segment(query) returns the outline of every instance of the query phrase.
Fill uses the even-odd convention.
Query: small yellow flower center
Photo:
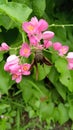
[[[28,66],[26,65],[24,65],[23,68],[24,71],[28,71]]]
[[[27,54],[28,53],[28,49],[24,49],[24,53]]]
[[[65,53],[66,49],[64,47],[62,50],[62,53]]]
[[[31,25],[29,25],[28,28],[29,31],[33,31],[34,29],[35,28]]]
[[[18,76],[19,75],[15,74],[12,76],[16,79]]]

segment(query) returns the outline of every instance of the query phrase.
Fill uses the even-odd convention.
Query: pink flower
[[[46,30],[47,28],[48,30],[48,24],[45,20],[41,19],[40,19],[38,24],[37,27],[38,32],[41,32]]]
[[[10,72],[12,75],[12,80],[15,80],[17,84],[18,83],[22,80],[22,75],[21,66],[20,65],[16,65],[16,64],[12,66],[11,65]]]
[[[34,46],[38,46],[36,45],[38,44],[40,40],[34,35],[30,35],[29,37],[30,43],[30,45]]]
[[[35,27],[32,23],[28,22],[24,22],[22,25],[23,30],[27,33],[30,34],[34,34],[35,32]]]
[[[43,19],[41,19],[38,21],[37,17],[32,17],[30,23],[35,27],[35,31],[36,31],[40,32],[46,30],[48,27],[48,23]],[[36,33],[37,32],[35,32],[35,33]]]
[[[23,43],[21,48],[20,51],[20,55],[25,57],[28,58],[30,56],[31,52],[29,45],[27,43]]]
[[[36,49],[41,50],[45,49],[44,48],[44,46],[39,44],[38,44],[36,48]]]
[[[55,42],[53,45],[54,50],[59,50],[62,46],[62,44],[58,42]]]
[[[31,23],[36,27],[38,25],[38,21],[37,17],[33,16],[35,17],[32,17],[30,23]]]
[[[20,65],[17,63],[18,64],[14,64],[9,67],[10,73],[12,74],[18,72],[20,73],[21,71]]]
[[[14,55],[10,55],[7,59],[6,64],[4,66],[4,70],[6,71],[10,71],[11,69],[11,67],[15,66],[13,65],[18,65],[19,61],[19,60],[18,56]]]
[[[21,70],[23,75],[30,75],[30,70],[29,70],[31,65],[26,63],[21,65]]]
[[[44,47],[47,49],[52,46],[52,42],[47,40],[44,40]]]
[[[44,35],[42,36],[44,40],[49,40],[53,38],[54,36],[54,32],[50,31],[46,31],[42,34]]]
[[[73,59],[73,52],[69,52],[66,57],[66,58]]]
[[[21,68],[19,64],[19,60],[18,56],[14,55],[10,55],[7,59],[6,64],[4,66],[4,70],[10,72],[10,73],[12,76],[12,80],[15,80],[17,84],[18,83],[21,81],[22,77]]]
[[[22,80],[22,75],[18,73],[13,73],[12,76],[12,80],[15,80],[17,84],[18,83]]]
[[[48,28],[48,24],[44,19],[40,19],[38,22],[38,19],[35,17],[34,17],[28,22],[24,22],[22,25],[23,30],[28,34],[34,35],[32,34],[37,34],[47,29]]]
[[[68,52],[69,48],[68,46],[63,46],[57,51],[59,51],[59,55],[62,56]]]
[[[36,28],[38,24],[38,19],[36,17],[32,17],[31,19],[32,20],[28,22],[24,22],[22,25],[23,30],[27,33],[29,34],[33,34],[36,33]]]
[[[14,64],[19,62],[19,60],[18,56],[17,56],[13,54],[14,55],[10,55],[7,59],[7,63]]]
[[[37,46],[40,42],[40,41],[42,38],[42,34],[40,32],[39,34],[33,35],[28,35],[30,43],[30,45]]]
[[[54,43],[53,46],[54,50],[57,50],[58,51],[60,56],[62,56],[68,52],[69,48],[68,46],[62,46],[62,44],[58,42]]]
[[[10,47],[4,42],[1,44],[0,51],[5,51],[9,50]]]
[[[66,57],[68,62],[68,69],[71,69],[69,70],[73,69],[73,52],[69,52]]]

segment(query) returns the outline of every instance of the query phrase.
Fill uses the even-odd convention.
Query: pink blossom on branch
[[[38,19],[36,17],[32,17],[30,21],[28,22],[24,22],[22,25],[22,29],[28,34],[32,34],[36,33],[36,28],[38,24]]]
[[[10,67],[10,73],[12,76],[12,80],[15,80],[17,84],[18,83],[22,80],[22,73],[20,64],[16,64],[11,66]]]
[[[17,84],[18,83],[22,80],[22,75],[30,75],[30,70],[29,70],[31,65],[26,63],[24,64],[20,64],[20,68],[13,69],[15,70],[13,71],[12,72],[12,80],[15,80]]]
[[[4,42],[3,42],[0,47],[0,51],[7,51],[11,48]]]
[[[35,46],[37,46],[40,42],[40,41],[42,38],[42,34],[40,32],[39,34],[33,35],[28,35],[30,43],[30,45]]]
[[[10,73],[11,67],[12,67],[16,65],[18,65],[19,61],[19,60],[18,56],[14,55],[10,55],[7,59],[5,66],[4,64],[4,69],[5,71],[9,71]]]
[[[44,48],[48,49],[48,48],[52,46],[52,42],[47,40],[44,40]]]
[[[41,32],[46,30],[48,28],[48,24],[46,20],[42,19],[38,20],[37,17],[34,16],[34,18],[33,16],[29,22],[30,23],[35,27],[35,32],[36,30],[35,34],[37,32]]]
[[[20,51],[20,56],[23,56],[27,58],[30,56],[31,52],[31,50],[28,44],[27,43],[23,43],[21,48]]]
[[[65,45],[64,47],[61,43],[57,42],[53,44],[54,51],[55,50],[57,50],[60,56],[62,56],[68,52],[69,48],[69,47]]]
[[[38,44],[36,48],[36,49],[41,50],[45,49],[44,48],[44,46],[42,44]]]
[[[12,76],[12,80],[15,80],[17,84],[18,83],[21,81],[22,77],[21,69],[19,64],[19,60],[18,56],[14,55],[10,55],[7,59],[7,60],[4,66],[4,70],[9,72]]]
[[[40,32],[44,31],[48,28],[48,24],[44,19],[40,19],[38,22],[38,19],[35,17],[33,17],[29,22],[25,22],[22,24],[22,28],[27,34],[31,34],[31,35],[40,33]]]
[[[71,69],[69,70],[73,69],[73,52],[69,52],[66,57],[68,62],[68,69]]]
[[[15,80],[17,84],[18,83],[22,80],[22,74],[17,73],[13,73],[12,76],[12,80]]]
[[[11,74],[18,72],[21,73],[21,71],[20,64],[14,64],[10,66],[9,69]]]
[[[30,35],[29,38],[31,47],[32,46],[37,46],[40,41],[40,40],[37,36],[33,35]]]
[[[32,23],[28,22],[24,22],[22,25],[23,30],[27,33],[30,34],[34,34],[35,32],[35,27]]]
[[[54,32],[50,31],[45,31],[42,36],[43,39],[46,40],[51,40],[54,36]]]
[[[36,27],[37,26],[39,21],[38,20],[36,16],[34,16],[33,18],[32,16],[30,23],[31,23]]]
[[[7,59],[7,63],[14,64],[19,62],[19,57],[14,54],[12,55],[10,55]]]
[[[38,32],[41,32],[46,30],[47,28],[48,30],[48,24],[44,19],[40,19],[38,23],[37,28]]]
[[[63,45],[59,42],[55,42],[54,44],[53,42],[53,46],[54,50],[59,50],[62,46]]]
[[[59,51],[59,55],[62,56],[68,52],[69,48],[68,46],[63,46],[57,51]]]
[[[23,75],[30,75],[30,70],[29,70],[31,65],[26,63],[25,64],[21,64],[21,71]]]

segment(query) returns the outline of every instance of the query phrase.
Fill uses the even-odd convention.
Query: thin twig
[[[48,26],[51,27],[64,27],[62,28],[67,27],[72,27],[73,25],[73,24],[61,24],[63,25],[59,24],[52,24]]]

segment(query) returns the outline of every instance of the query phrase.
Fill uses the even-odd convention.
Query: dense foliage
[[[27,130],[28,128],[36,130],[35,125],[40,129],[45,130],[54,129],[54,124],[58,122],[61,125],[68,121],[73,121],[73,45],[73,23],[72,25],[73,17],[73,8],[72,10],[73,1],[63,0],[60,1],[56,0],[8,0],[0,0],[0,45],[1,43],[0,50],[0,104],[0,129],[3,130],[12,130],[10,129],[17,130]],[[39,22],[41,18],[42,19],[47,22],[49,26],[47,30],[53,34],[54,34],[54,37],[50,38],[51,44],[52,42],[54,46],[55,42],[61,45],[60,51],[59,48],[55,50],[55,47],[44,45],[44,49],[42,49],[42,46],[39,47],[35,46],[32,47],[33,52],[30,56],[30,49],[27,45],[27,53],[29,49],[29,53],[28,55],[24,55],[22,54],[23,48],[23,46],[20,54],[20,51],[21,47],[25,42],[30,44],[30,37],[26,28],[27,27],[22,27],[22,24],[26,22],[26,23],[30,21],[35,15]],[[9,70],[4,69],[4,67],[7,62],[8,57],[12,55],[17,56],[19,56],[20,60],[23,64],[25,63],[32,64],[30,71],[32,71],[27,73],[27,74],[23,72],[22,80],[18,81],[12,80],[12,72]],[[35,60],[35,56],[36,50],[41,50],[42,52],[43,58],[44,56],[43,61],[41,61]],[[34,123],[31,123],[27,124],[25,120],[25,111],[29,113],[28,114],[30,119],[34,118]],[[44,128],[38,124],[35,123],[35,118],[37,119],[38,116],[38,122],[47,122],[44,126]],[[69,52],[72,52],[69,58],[71,58],[72,62],[69,62],[72,64],[69,64],[68,58],[69,54]],[[66,47],[64,48],[66,52],[63,54],[64,51],[60,53],[62,47]],[[43,46],[43,41],[45,38],[44,37],[42,41],[41,37],[41,46],[42,44]],[[6,71],[10,71],[11,73],[6,72]],[[42,54],[40,52],[38,56]],[[19,60],[15,57],[17,61]],[[52,126],[51,128],[51,124],[52,122]],[[48,66],[48,63],[45,62],[49,62]],[[72,125],[71,128],[73,127]]]

